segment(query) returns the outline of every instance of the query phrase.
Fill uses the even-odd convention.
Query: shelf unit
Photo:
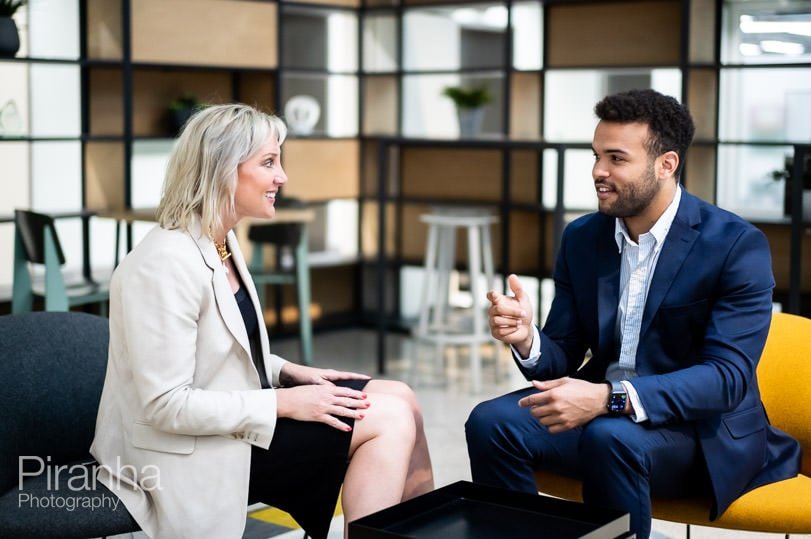
[[[22,49],[19,59],[0,60],[0,75],[25,70],[23,89],[0,85],[0,107],[14,91],[27,123],[54,111],[53,104],[28,104],[29,96],[40,96],[28,71],[44,68],[74,70],[78,84],[74,99],[61,99],[75,109],[76,127],[67,133],[41,133],[26,124],[23,135],[0,140],[0,157],[13,184],[0,212],[7,215],[15,206],[44,205],[44,209],[125,208],[156,198],[160,155],[171,143],[173,134],[163,121],[167,102],[186,93],[211,103],[240,100],[283,114],[283,104],[295,93],[308,93],[322,99],[322,117],[312,136],[288,138],[283,151],[290,182],[284,191],[318,208],[320,224],[334,213],[331,200],[347,205],[352,224],[343,236],[358,246],[355,253],[325,256],[313,277],[316,326],[385,320],[400,328],[396,285],[381,306],[377,293],[378,254],[383,253],[394,284],[400,269],[421,260],[425,238],[417,215],[434,202],[491,206],[510,223],[496,233],[498,270],[548,276],[558,233],[569,217],[593,208],[592,197],[579,192],[578,185],[588,187],[593,103],[608,92],[646,84],[684,99],[697,119],[697,136],[689,155],[684,180],[689,191],[736,211],[740,201],[729,193],[756,153],[769,154],[770,163],[809,139],[783,133],[738,129],[730,119],[759,108],[748,93],[728,95],[736,80],[761,82],[773,74],[777,91],[789,91],[784,74],[811,88],[811,59],[800,57],[787,62],[757,61],[729,54],[746,36],[736,32],[736,20],[749,9],[769,10],[770,2],[710,0],[515,0],[464,2],[423,0],[322,0],[313,2],[272,0],[31,0],[20,28],[36,32],[45,12],[57,5],[70,24],[70,47],[51,45],[46,55]],[[453,106],[439,94],[443,84],[489,83],[496,101],[488,108],[482,137],[458,141]],[[805,240],[793,258],[787,256],[791,228],[773,203],[768,219],[747,215],[767,232],[772,243],[778,292],[785,296],[790,287],[791,259],[811,268],[811,248]],[[90,222],[95,258],[113,259],[97,252],[96,243],[113,245],[112,232],[102,223]],[[806,295],[811,291],[811,273],[805,271],[794,288]],[[72,149],[54,159],[39,157],[54,147]],[[336,228],[326,226],[327,232],[314,240],[322,248]],[[9,227],[0,227],[0,244],[11,245]],[[387,178],[388,195],[379,198],[379,179]],[[798,10],[811,11],[808,0],[797,0]],[[557,147],[567,147],[563,161],[555,154]]]

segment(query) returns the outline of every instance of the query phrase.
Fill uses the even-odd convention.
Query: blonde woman
[[[162,538],[242,537],[248,503],[261,501],[290,512],[312,538],[326,537],[339,489],[343,483],[343,511],[347,522],[433,489],[433,477],[419,409],[412,391],[403,383],[370,379],[362,374],[301,366],[271,354],[254,286],[232,230],[244,217],[273,218],[279,189],[288,181],[281,160],[286,128],[282,121],[241,104],[206,107],[189,120],[170,156],[157,225],[119,265],[111,282],[109,363],[91,452],[100,464],[99,480],[117,495],[148,536]]]

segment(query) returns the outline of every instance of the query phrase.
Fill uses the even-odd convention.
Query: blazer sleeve
[[[718,272],[700,353],[693,365],[664,374],[643,376],[631,380],[652,423],[661,424],[676,421],[690,421],[729,411],[741,404],[755,378],[757,364],[765,344],[771,320],[773,280],[768,242],[762,232],[748,224],[737,237],[727,238],[727,247],[716,246],[719,252],[726,252]]]
[[[560,378],[575,373],[583,361],[588,346],[583,331],[583,325],[579,319],[573,286],[572,277],[568,262],[569,258],[568,253],[573,248],[571,238],[571,224],[564,232],[555,265],[554,276],[555,294],[547,320],[542,330],[539,329],[541,353],[539,361],[531,368],[526,368],[516,361],[523,374],[529,379],[543,380]]]
[[[207,268],[202,264],[196,246],[193,251],[173,245],[167,245],[133,261],[124,278],[118,281],[111,295],[111,301],[121,301],[123,331],[128,359],[145,418],[155,428],[174,433],[192,435],[226,435],[245,432],[251,433],[251,438],[270,442],[276,423],[276,396],[274,390],[214,390],[195,387],[196,361],[210,350],[198,350],[198,321],[202,310],[217,308],[210,292],[211,278]],[[222,339],[232,338],[223,334]]]

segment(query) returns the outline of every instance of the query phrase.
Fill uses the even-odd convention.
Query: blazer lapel
[[[616,335],[616,326],[619,297],[620,259],[617,246],[613,236],[613,226],[605,226],[610,232],[608,237],[599,242],[597,266],[598,270],[597,293],[598,335],[599,356],[610,362],[615,359],[616,352],[613,345]]]
[[[682,198],[680,205],[660,254],[647,296],[640,332],[640,337],[645,334],[668,291],[686,259],[699,233],[695,227],[700,221],[700,213],[695,199],[685,191],[682,191]]]
[[[226,325],[233,336],[246,352],[247,356],[251,357],[250,348],[246,328],[226,275],[225,268],[217,252],[212,240],[200,233],[200,224],[198,220],[191,228],[192,236],[196,241],[206,265],[213,270],[212,283],[217,307]],[[229,246],[232,250],[235,242],[232,238],[233,233],[229,232],[227,239]]]

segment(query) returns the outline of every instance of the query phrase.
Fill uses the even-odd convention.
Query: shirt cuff
[[[540,346],[540,334],[536,326],[533,326],[533,341],[528,355],[525,359],[521,356],[514,346],[511,345],[512,354],[516,361],[525,368],[531,369],[539,362],[541,353]]]
[[[629,416],[634,422],[639,423],[647,420],[648,417],[636,390],[630,382],[623,380],[621,382],[627,393],[632,405],[634,413]]]

